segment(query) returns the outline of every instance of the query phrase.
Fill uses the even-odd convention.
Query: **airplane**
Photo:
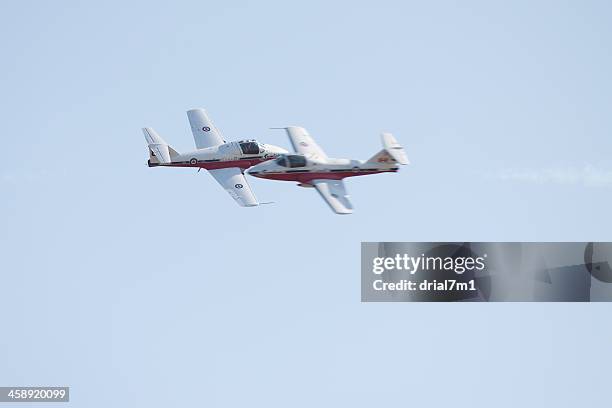
[[[206,169],[240,206],[247,207],[257,206],[259,204],[244,176],[245,169],[268,160],[275,159],[279,154],[289,153],[284,149],[276,146],[260,143],[253,139],[230,142],[226,142],[203,109],[191,109],[187,113],[197,150],[185,153],[179,153],[165,142],[152,128],[147,127],[142,129],[149,149],[148,167],[166,166],[171,167],[191,167],[200,169]]]
[[[297,154],[282,154],[274,160],[258,164],[247,170],[248,174],[256,177],[276,180],[295,181],[302,187],[314,187],[328,204],[332,210],[338,214],[349,214],[353,212],[353,207],[350,201],[342,179],[349,177],[388,172],[398,172],[398,163],[403,165],[410,164],[404,150],[390,132],[381,134],[383,149],[367,161],[329,158],[304,128],[292,126],[278,129],[285,129]]]

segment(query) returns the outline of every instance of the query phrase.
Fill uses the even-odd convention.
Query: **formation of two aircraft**
[[[232,197],[240,206],[255,206],[259,205],[244,175],[245,171],[255,177],[298,182],[298,186],[315,188],[336,214],[349,214],[354,211],[342,179],[349,177],[387,172],[398,172],[398,164],[409,164],[404,150],[390,133],[382,133],[383,149],[366,161],[329,158],[310,136],[306,130],[300,127],[284,127],[295,150],[293,154],[282,148],[257,142],[256,140],[225,141],[206,113],[203,109],[194,109],[187,112],[197,150],[186,153],[179,153],[171,147],[151,128],[143,128],[149,151],[148,166],[192,167],[207,170]]]

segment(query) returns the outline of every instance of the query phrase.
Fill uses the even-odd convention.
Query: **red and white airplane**
[[[276,180],[295,181],[302,187],[314,187],[322,197],[337,214],[349,214],[354,211],[342,179],[349,177],[388,172],[398,172],[398,164],[404,165],[409,163],[404,150],[390,133],[381,134],[383,149],[367,161],[329,158],[325,153],[315,142],[305,129],[298,127],[286,127],[289,138],[297,154],[284,154],[273,160],[253,166],[246,172],[252,176]]]
[[[208,170],[209,172],[240,206],[255,206],[259,204],[244,176],[244,170],[252,166],[275,158],[281,154],[288,153],[285,149],[276,146],[259,143],[255,140],[243,140],[235,142],[226,142],[203,109],[194,109],[187,112],[197,150],[181,154],[171,147],[151,128],[143,128],[143,132],[149,148],[149,155],[148,166],[191,167]]]

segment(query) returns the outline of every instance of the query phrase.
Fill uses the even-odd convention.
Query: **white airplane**
[[[314,187],[322,197],[337,214],[349,214],[354,211],[342,179],[349,177],[388,172],[398,172],[398,163],[404,165],[409,163],[404,150],[390,133],[381,134],[383,149],[367,161],[329,158],[325,153],[315,142],[305,129],[300,127],[285,127],[287,132],[294,149],[299,154],[284,154],[272,161],[261,163],[250,168],[247,173],[256,177],[278,180],[295,181],[302,187]]]
[[[226,142],[203,109],[194,109],[187,112],[197,150],[181,154],[171,147],[151,128],[143,128],[143,132],[149,148],[149,155],[148,166],[192,167],[200,169],[206,169],[240,206],[251,207],[259,204],[244,176],[244,170],[254,165],[276,158],[279,154],[288,153],[285,149],[276,146],[259,143],[255,140],[243,140],[235,142]]]

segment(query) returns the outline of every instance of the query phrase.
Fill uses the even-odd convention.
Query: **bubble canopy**
[[[276,163],[281,166],[290,168],[305,167],[307,164],[306,158],[301,155],[282,155],[276,159]]]
[[[243,140],[238,142],[243,154],[251,155],[254,154],[259,154],[263,152],[264,150],[263,146],[259,144],[256,140]]]

